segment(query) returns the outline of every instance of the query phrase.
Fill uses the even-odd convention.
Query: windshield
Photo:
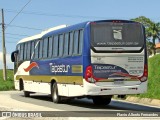
[[[138,23],[118,23],[106,22],[102,22],[104,23],[99,23],[91,24],[91,43],[92,47],[98,51],[105,50],[105,51],[110,50],[139,50],[143,47],[144,41],[144,37],[142,25]]]

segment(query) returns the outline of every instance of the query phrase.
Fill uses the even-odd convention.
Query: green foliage
[[[134,21],[142,23],[145,27],[146,31],[146,38],[148,39],[152,39],[152,43],[153,43],[151,48],[152,48],[154,55],[156,53],[155,46],[155,41],[158,40],[159,40],[160,43],[160,23],[158,23],[160,22],[156,23],[148,18],[144,17],[145,16],[140,16],[140,17],[132,19]]]
[[[139,17],[131,20],[142,23],[145,27],[146,29],[146,35],[147,37],[151,37],[153,39],[154,38],[155,39],[159,39],[160,33],[160,23],[158,23],[160,22],[156,23],[148,18],[144,17],[145,16],[141,16]]]
[[[145,16],[142,16],[132,19],[131,20],[142,23],[145,27],[145,28],[149,28],[152,23],[152,21],[148,18],[145,17]]]
[[[4,71],[0,70],[0,91],[11,90],[15,89],[14,88],[13,74],[13,70],[7,70],[7,79],[5,82],[3,79],[3,72]]]
[[[149,58],[148,65],[149,74],[148,79],[148,89],[147,93],[139,95],[136,96],[141,97],[150,98],[159,99],[160,99],[160,55],[156,55],[151,58]]]
[[[147,49],[149,55],[152,55],[154,47],[154,44],[152,42],[148,41],[146,41]]]

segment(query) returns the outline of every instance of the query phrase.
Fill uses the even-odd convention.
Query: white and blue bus
[[[24,91],[24,95],[27,97],[32,93],[38,92],[52,95],[53,102],[58,103],[62,101],[64,97],[67,98],[78,98],[85,97],[93,99],[93,104],[109,104],[113,95],[141,94],[147,91],[147,80],[148,74],[145,30],[142,24],[136,22],[124,20],[102,20],[98,21],[90,21],[70,26],[63,25],[52,29],[37,35],[22,39],[17,43],[16,50],[12,53],[11,57],[14,64],[14,77],[15,89]]]

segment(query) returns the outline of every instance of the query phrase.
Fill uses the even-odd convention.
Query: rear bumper
[[[113,87],[112,85],[112,87],[106,86],[98,86],[93,83],[89,83],[84,80],[85,95],[91,95],[89,96],[100,95],[120,95],[135,94],[139,94],[147,92],[147,80],[146,82],[142,82],[142,83],[138,85],[128,86],[117,86]]]

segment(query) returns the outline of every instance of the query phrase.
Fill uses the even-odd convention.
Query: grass
[[[3,70],[0,70],[0,91],[13,90],[14,88],[13,74],[13,70],[7,70],[7,79],[5,82],[3,79]]]
[[[151,58],[149,58],[148,63],[148,71],[149,69],[148,74],[148,89],[147,93],[142,94],[138,95],[135,95],[142,98],[149,98],[160,99],[160,55],[158,55],[160,54],[156,55]]]

